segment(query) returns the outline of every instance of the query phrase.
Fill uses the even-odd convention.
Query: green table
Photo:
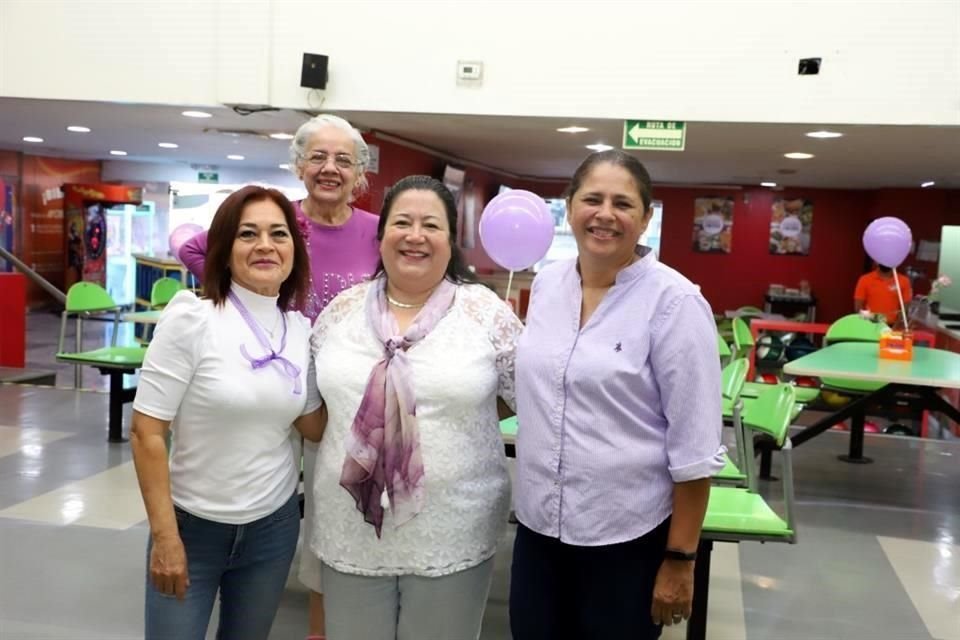
[[[518,424],[516,415],[500,420],[500,427],[501,433],[505,446],[505,450],[507,457],[515,457],[515,448]]]
[[[158,324],[162,311],[163,310],[148,310],[146,311],[132,312],[123,314],[121,318],[123,321],[144,324]]]
[[[908,391],[928,410],[943,412],[955,421],[960,422],[960,410],[948,403],[935,391],[939,388],[960,388],[960,354],[943,350],[914,346],[913,360],[907,361],[880,359],[878,343],[845,342],[832,345],[786,364],[783,369],[785,373],[800,376],[823,377],[859,381],[870,381],[886,383],[883,387],[854,401],[792,437],[794,447],[829,429],[839,422],[851,417],[851,436],[849,454],[840,458],[849,462],[865,463],[871,460],[862,456],[866,405],[878,402],[899,392]],[[769,476],[769,449],[764,449],[760,476]]]

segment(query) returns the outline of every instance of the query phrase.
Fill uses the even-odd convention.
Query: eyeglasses
[[[333,162],[335,166],[341,169],[349,169],[355,166],[356,164],[352,157],[346,154],[336,154],[333,158]],[[312,154],[305,159],[309,164],[322,167],[326,165],[330,157],[329,154],[322,152]]]

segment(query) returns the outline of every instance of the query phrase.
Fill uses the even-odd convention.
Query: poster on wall
[[[695,199],[693,234],[693,250],[698,252],[711,253],[730,253],[732,248],[732,233],[734,202],[733,197],[703,197]]]
[[[770,253],[781,255],[808,255],[810,250],[812,226],[813,204],[811,200],[801,198],[789,199],[778,198],[773,201],[770,234]]]

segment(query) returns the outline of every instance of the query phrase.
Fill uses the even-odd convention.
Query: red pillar
[[[0,273],[0,366],[20,368],[25,367],[25,331],[26,297],[26,277],[20,273]]]

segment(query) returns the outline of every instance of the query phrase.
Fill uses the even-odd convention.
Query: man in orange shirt
[[[883,315],[890,326],[895,322],[900,312],[900,307],[894,277],[893,269],[877,264],[876,270],[861,276],[857,283],[854,295],[854,304],[856,311],[867,310],[872,313]],[[910,283],[907,277],[898,273],[897,278],[899,282],[904,304],[909,304],[912,294]]]

